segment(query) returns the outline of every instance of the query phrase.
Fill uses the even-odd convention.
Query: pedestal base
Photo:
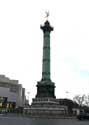
[[[27,112],[28,112],[30,116],[35,117],[43,117],[54,118],[58,117],[63,116],[66,114],[67,114],[68,108],[67,110],[67,106],[61,106],[59,103],[58,99],[52,98],[34,98],[32,102],[31,106],[28,110],[27,108]]]
[[[27,111],[31,116],[36,117],[53,117],[66,114],[68,110],[67,111],[67,106],[61,106],[58,99],[56,99],[54,92],[55,94],[55,86],[53,82],[50,81],[52,80],[43,80],[37,83],[37,93],[36,97],[32,100],[32,103],[29,109],[27,109]]]

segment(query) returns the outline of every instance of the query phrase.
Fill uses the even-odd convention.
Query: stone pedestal
[[[52,98],[56,98],[55,95],[55,86],[53,82],[49,81],[40,81],[42,82],[38,82],[37,87],[37,93],[36,98],[43,98],[47,97]]]
[[[26,111],[30,116],[35,117],[39,117],[54,118],[58,118],[65,115],[66,113],[67,115],[68,108],[67,110],[67,106],[61,106],[58,99],[54,98],[50,98],[46,97],[38,98],[37,97],[33,99],[32,102],[31,107],[27,109],[27,112],[25,109],[25,113]]]

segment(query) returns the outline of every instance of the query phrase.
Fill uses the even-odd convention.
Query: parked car
[[[89,113],[81,113],[76,117],[80,120],[89,120]]]
[[[5,114],[9,111],[7,109],[0,109],[0,114]]]

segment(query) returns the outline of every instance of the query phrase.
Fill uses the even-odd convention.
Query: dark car
[[[82,113],[76,117],[79,119],[80,120],[89,120],[89,113]]]
[[[8,112],[8,110],[6,109],[0,109],[0,114],[7,114]]]

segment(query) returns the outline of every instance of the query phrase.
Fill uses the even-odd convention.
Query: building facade
[[[4,108],[13,109],[20,107],[24,107],[25,105],[25,88],[22,87],[22,84],[20,84],[19,85],[18,80],[12,80],[8,78],[4,75],[0,75],[0,108]]]

